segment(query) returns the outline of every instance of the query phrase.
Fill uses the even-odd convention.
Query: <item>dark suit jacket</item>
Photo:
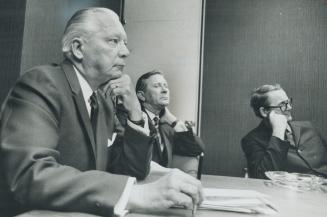
[[[195,157],[201,154],[204,150],[204,144],[198,136],[193,133],[192,129],[188,129],[188,131],[182,132],[176,132],[169,124],[165,123],[160,123],[159,126],[160,135],[165,148],[162,157],[167,159],[163,166],[166,167],[172,167],[172,161],[173,155],[187,156],[191,157]],[[149,116],[148,117],[148,121],[150,132],[152,136],[151,142],[152,146],[151,145],[152,156],[156,155],[156,149],[153,147],[155,142],[155,128]],[[127,122],[127,112],[124,108],[118,107],[117,113],[119,121],[125,126]],[[143,107],[143,111],[146,112]],[[154,157],[151,158],[154,159]]]
[[[160,123],[159,128],[161,139],[165,147],[161,158],[167,159],[160,163],[163,167],[172,167],[172,161],[173,155],[187,156],[191,157],[195,157],[201,154],[204,150],[204,144],[200,138],[193,133],[192,129],[188,129],[188,131],[182,132],[176,132],[169,124],[165,123]],[[150,132],[152,136],[151,142],[152,146],[151,148],[152,152],[152,160],[159,158],[153,155],[158,155],[154,147],[155,141],[155,128],[149,116],[148,117],[148,121]],[[117,112],[118,118],[123,125],[126,125],[127,121],[127,113],[125,109],[119,106],[118,107]],[[157,160],[154,161],[160,164]],[[145,113],[147,112],[142,108]]]
[[[255,178],[266,178],[264,173],[267,171],[279,171],[277,170],[292,172],[309,173],[318,175],[327,176],[327,144],[310,122],[306,121],[294,121],[289,123],[292,130],[296,148],[290,146],[289,141],[280,140],[279,138],[272,136],[272,129],[263,122],[261,122],[259,126],[247,134],[242,140],[242,147],[247,159],[249,176]]]
[[[1,119],[1,178],[1,194],[0,213],[12,213],[13,209],[18,212],[31,209],[43,209],[67,211],[87,212],[107,216],[113,214],[113,207],[119,199],[129,176],[115,175],[107,172],[124,174],[143,178],[148,174],[149,170],[151,152],[149,151],[150,143],[150,137],[142,134],[127,126],[124,130],[119,130],[119,135],[114,144],[108,150],[107,145],[108,141],[104,141],[102,145],[96,145],[89,117],[77,77],[70,62],[66,60],[62,65],[41,66],[32,69],[24,74],[18,81],[10,93],[3,108]],[[101,102],[105,110],[100,114],[106,121],[102,128],[110,139],[115,128],[116,117],[110,106],[111,100]]]
[[[159,124],[159,129],[162,141],[165,147],[164,151],[165,157],[167,160],[166,165],[161,165],[167,167],[172,167],[172,159],[173,155],[195,157],[201,154],[200,153],[204,151],[204,145],[201,139],[197,136],[193,134],[192,129],[188,129],[188,131],[182,132],[176,132],[169,124],[163,123],[165,124]],[[155,127],[149,121],[149,128]],[[152,154],[155,155],[154,151]]]

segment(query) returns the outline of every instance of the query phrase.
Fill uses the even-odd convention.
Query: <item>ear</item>
[[[142,102],[145,102],[145,95],[143,91],[138,91],[137,94],[138,99]]]
[[[260,115],[264,118],[268,117],[268,112],[264,107],[260,107],[259,109]]]
[[[81,60],[83,59],[83,44],[81,39],[79,38],[74,38],[72,43],[71,46],[71,50],[72,54],[76,59]]]

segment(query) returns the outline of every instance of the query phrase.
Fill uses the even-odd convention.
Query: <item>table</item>
[[[298,192],[293,190],[273,185],[271,181],[258,179],[251,179],[232,177],[221,176],[203,175],[202,178],[202,183],[204,187],[225,188],[240,189],[255,190],[270,196],[269,199],[279,211],[274,217],[327,217],[327,192],[315,191]],[[173,217],[191,217],[192,213],[191,210],[179,209],[170,209],[163,212],[156,212],[148,214],[129,213],[126,217],[158,217],[162,216]],[[266,217],[269,215],[257,214],[253,215],[240,213],[219,211],[202,210],[198,210],[195,217],[252,217],[250,216],[259,217]],[[19,216],[20,217],[45,217],[43,216],[52,217],[95,217],[94,215],[78,213],[64,213],[44,211],[32,211]],[[156,177],[150,177],[147,181],[156,179]]]
[[[255,190],[265,194],[269,195],[269,199],[275,206],[278,210],[278,213],[273,217],[327,217],[327,192],[317,191],[298,192],[290,189],[274,185],[270,180],[254,179],[221,176],[203,175],[202,178],[202,183],[204,187],[225,188]],[[240,213],[219,211],[197,210],[196,217],[212,217],[216,216],[225,217],[245,217],[250,216],[261,217],[263,216],[267,217],[269,215],[257,214],[253,215]],[[166,216],[191,217],[191,210],[173,209],[167,210],[169,211],[147,214],[148,215],[134,213],[128,214],[127,217],[149,217]]]

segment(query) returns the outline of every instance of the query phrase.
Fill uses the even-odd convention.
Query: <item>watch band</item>
[[[176,126],[179,120],[178,119],[174,121],[170,126],[173,128]]]

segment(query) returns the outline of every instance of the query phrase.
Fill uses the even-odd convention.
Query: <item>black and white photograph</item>
[[[0,0],[0,217],[179,217],[269,217],[327,217],[327,0]]]

